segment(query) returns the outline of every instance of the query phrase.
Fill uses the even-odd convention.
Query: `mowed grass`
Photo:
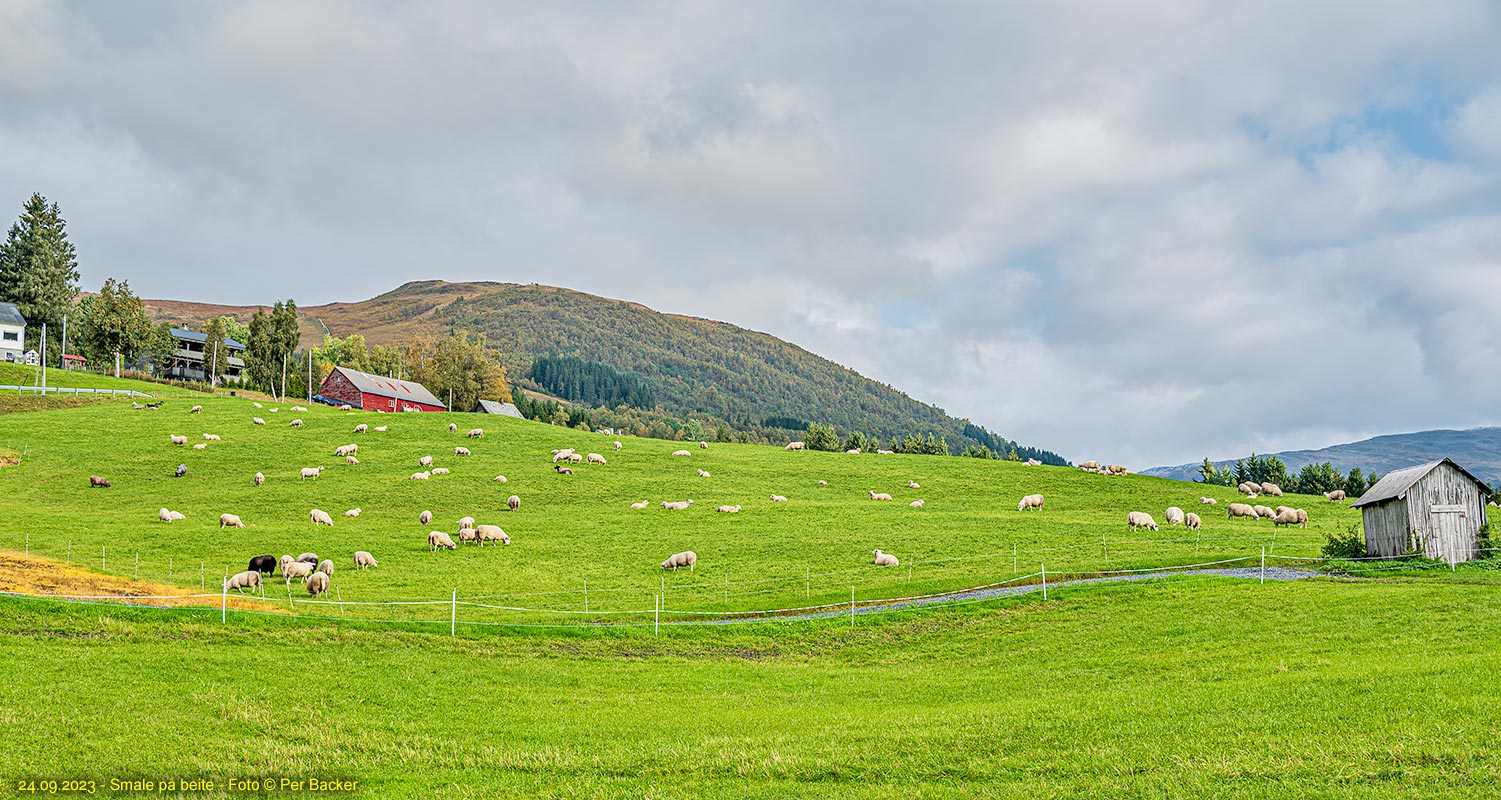
[[[663,592],[663,607],[675,611],[761,610],[849,602],[852,587],[861,601],[946,591],[1036,574],[1044,563],[1053,575],[1243,558],[1255,565],[1264,546],[1275,555],[1316,556],[1324,533],[1348,529],[1359,513],[1316,497],[1273,498],[1273,503],[1307,507],[1313,522],[1306,531],[1225,518],[1225,505],[1240,498],[1231,490],[1138,476],[1106,477],[1069,469],[955,458],[786,452],[780,448],[620,438],[624,450],[615,453],[610,437],[509,418],[461,414],[380,415],[315,406],[304,412],[232,398],[173,399],[159,412],[106,404],[54,412],[0,416],[0,446],[28,454],[23,464],[0,472],[0,545],[123,575],[215,591],[224,573],[242,571],[252,555],[312,552],[336,560],[335,597],[347,603],[338,613],[449,621],[449,607],[360,607],[355,602],[459,599],[515,607],[584,611],[587,582],[589,621],[608,621],[598,612],[649,611]],[[462,515],[504,527],[513,545],[428,552],[428,531],[455,532]],[[1204,514],[1202,534],[1164,525],[1158,533],[1127,530],[1126,512],[1144,509],[1160,520],[1169,504]],[[574,465],[574,476],[555,474],[549,451],[562,446],[606,455],[608,465]],[[663,573],[658,564],[670,554],[692,549],[700,556],[695,572]],[[425,481],[409,480],[424,454],[454,472]],[[518,613],[466,609],[465,621],[539,621]],[[168,443],[171,433],[202,443],[204,432],[223,436],[202,451]],[[352,570],[352,553],[361,549],[373,552],[381,566],[364,572]],[[870,564],[876,547],[899,556],[903,566],[894,570]],[[332,452],[348,442],[360,444],[359,465],[347,465]],[[1045,510],[1017,512],[1021,495],[1044,492]],[[240,515],[248,528],[220,530],[216,520],[224,512]],[[315,507],[335,517],[333,528],[312,526],[307,515]],[[168,525],[155,519],[161,506],[183,512],[188,519]],[[660,501],[693,499],[687,511],[664,511]],[[326,466],[317,480],[300,480],[300,467]],[[357,423],[389,426],[389,432],[352,433]],[[111,479],[110,489],[89,488],[91,473]],[[869,490],[892,493],[893,502],[870,501]],[[522,498],[519,512],[505,509],[511,493]],[[715,513],[718,505],[741,505],[739,514]],[[470,427],[484,427],[484,439],[464,438]],[[1200,506],[1200,493],[1218,498],[1218,506]],[[434,512],[431,526],[418,523],[421,510]],[[172,477],[179,462],[189,467],[185,478]],[[267,475],[264,487],[252,486],[255,472]],[[469,447],[473,456],[454,456],[455,446]],[[641,499],[653,504],[643,511],[628,508]]]
[[[1501,718],[1493,712],[1501,613],[1490,587],[1319,581],[1262,584],[1218,578],[1188,578],[1122,587],[1057,588],[1046,603],[1039,596],[844,620],[643,630],[613,628],[520,636],[487,628],[456,637],[372,626],[243,616],[221,626],[216,610],[199,613],[0,599],[0,720],[7,732],[0,765],[4,778],[214,777],[353,778],[370,797],[935,798],[990,797],[1479,798],[1501,793]]]
[[[78,370],[64,370],[49,368],[46,373],[49,390],[57,388],[104,389],[132,390],[158,397],[185,397],[195,395],[207,396],[207,394],[168,385],[126,378],[117,379],[112,376]],[[0,362],[0,385],[8,385],[28,387],[37,385],[37,367],[11,363]]]

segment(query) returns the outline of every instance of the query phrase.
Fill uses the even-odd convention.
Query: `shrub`
[[[1366,546],[1358,523],[1350,526],[1344,534],[1325,534],[1326,541],[1320,550],[1323,557],[1333,559],[1358,559],[1366,556]]]

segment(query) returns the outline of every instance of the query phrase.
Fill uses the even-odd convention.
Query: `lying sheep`
[[[1334,491],[1324,492],[1323,495],[1328,501],[1332,503],[1346,500],[1346,492],[1343,490],[1332,490]]]
[[[573,475],[574,471],[569,468],[558,465],[554,467],[556,473],[566,475]]]
[[[705,478],[711,477],[710,472],[706,470],[700,469],[696,470],[698,476]]]
[[[613,441],[613,448],[617,453],[621,450],[623,446],[621,442],[617,441]]]
[[[634,510],[641,510],[649,507],[649,501],[639,501],[641,502],[631,504],[630,508]]]
[[[879,455],[889,455],[894,454],[894,450],[884,449],[880,449],[878,448],[876,452]]]
[[[428,541],[431,552],[435,552],[438,548],[456,549],[456,545],[450,537],[446,533],[439,531],[431,531],[428,536]]]
[[[493,482],[500,483],[508,483],[507,479],[505,475],[497,475],[493,480]]]
[[[915,489],[920,489],[920,485],[917,482],[909,480],[908,484],[908,488]]]
[[[277,561],[274,555],[267,554],[256,556],[251,558],[247,569],[255,571],[259,573],[270,574],[274,572],[277,566]]]
[[[289,563],[283,564],[283,575],[288,585],[293,578],[300,578],[305,581],[315,572],[315,565],[304,562],[294,561]]]
[[[263,407],[261,403],[259,402],[253,402],[252,404],[254,408],[259,409]]]
[[[827,485],[827,481],[825,480],[818,480],[816,484],[818,486],[825,486]]]
[[[300,473],[300,479],[305,481],[310,478],[315,479],[320,477],[324,467],[320,466],[319,467],[307,468],[301,468]]]
[[[329,575],[323,572],[316,572],[306,578],[305,582],[307,590],[310,596],[317,597],[326,594],[330,586],[331,582]]]
[[[256,487],[262,486],[265,480],[265,476],[262,473],[258,472],[253,476],[253,482]]]
[[[324,559],[317,565],[317,571],[327,575],[332,576],[334,569],[334,562],[330,559]]]
[[[873,563],[877,566],[885,566],[894,567],[899,566],[899,561],[897,557],[888,553],[885,553],[878,549],[873,551]]]
[[[454,448],[454,456],[470,456],[471,452],[468,448],[460,446]]]
[[[111,483],[108,479],[95,475],[90,477],[90,484],[91,488],[95,487],[106,488],[111,488]]]
[[[203,436],[204,440],[209,441],[220,441],[222,440],[220,436],[216,434],[205,433],[201,435]]]
[[[787,451],[798,451],[805,450],[806,446],[805,442],[801,441],[794,441],[788,443],[783,449]]]
[[[1017,507],[1018,512],[1033,508],[1040,510],[1044,508],[1044,495],[1040,494],[1031,494],[1023,497]]]
[[[670,455],[675,456],[691,456],[691,452],[687,450],[677,450]]]
[[[433,516],[432,512],[429,510],[424,510],[419,515],[419,523],[425,526],[431,524]]]
[[[1185,523],[1185,515],[1182,509],[1172,505],[1165,510],[1165,520],[1170,525],[1180,525]]]
[[[184,520],[186,516],[182,513],[177,511],[169,511],[171,521],[177,521]]]
[[[661,505],[664,509],[671,510],[685,510],[692,504],[692,500],[688,500],[684,501],[664,501]]]
[[[861,454],[861,449],[857,448],[852,448],[854,449],[849,449],[844,452],[847,454]]]
[[[451,474],[449,468],[440,467],[435,467],[430,470],[430,475],[435,476]]]
[[[208,445],[205,443],[198,443],[191,446],[195,450],[206,450]]]
[[[671,569],[676,572],[680,566],[687,566],[692,573],[696,565],[697,557],[695,552],[691,551],[684,551],[672,555],[661,563],[661,569]]]
[[[774,494],[769,496],[772,502],[788,502],[787,497],[779,495]]]
[[[184,445],[188,444],[188,440],[186,436],[170,435],[171,443],[175,445]]]
[[[510,495],[507,500],[507,505],[510,511],[518,511],[521,503],[519,496],[515,495]]]
[[[427,471],[415,472],[409,476],[409,480],[427,480],[431,478],[431,472]]]
[[[603,455],[596,453],[589,453],[587,456],[587,460],[589,464],[597,464],[604,465],[608,463]]]
[[[353,432],[357,434],[364,433],[368,431],[368,424],[364,423],[359,423],[361,424],[356,425]]]
[[[371,553],[364,551],[356,551],[353,556],[355,568],[362,569],[372,567],[377,567],[378,563]]]
[[[741,506],[737,505],[721,505],[716,508],[716,511],[720,513],[737,513],[741,510]]]
[[[470,429],[466,435],[467,438],[481,438],[484,436],[484,432],[482,428]]]
[[[924,505],[924,500],[919,499],[913,501],[909,503],[909,507],[914,508],[922,508]]]
[[[1190,512],[1185,514],[1185,519],[1184,523],[1188,529],[1198,531],[1201,527],[1202,521],[1199,515],[1195,513]]]
[[[376,426],[373,430],[377,432],[385,432],[388,430],[388,426],[384,425]]]
[[[1258,515],[1252,505],[1241,503],[1230,503],[1227,507],[1228,513],[1226,517],[1230,519],[1241,518],[1245,518],[1256,519]]]
[[[261,572],[254,570],[248,570],[228,577],[225,582],[224,591],[242,591],[246,589],[259,589],[261,585]]]
[[[318,509],[312,509],[310,512],[310,521],[315,525],[333,526],[333,521],[331,517],[328,513]]]
[[[302,427],[303,421],[299,418],[300,419],[295,419],[290,422],[288,426],[296,428],[298,427]]]
[[[266,424],[264,419],[259,417],[253,417],[251,422],[255,425],[263,426]]]
[[[293,406],[290,410],[297,412],[308,412],[308,408],[300,406]]]
[[[510,545],[510,538],[499,526],[491,525],[477,525],[474,530],[478,538],[478,545],[483,546],[486,541],[499,541],[504,545]]]
[[[357,507],[352,509],[346,510],[343,516],[351,518],[359,517],[362,513],[362,509]]]
[[[869,494],[870,499],[874,501],[891,501],[892,497],[889,493],[878,493],[870,489]]]
[[[236,514],[224,513],[220,515],[219,524],[221,530],[226,527],[234,527],[242,529],[246,527],[242,520]]]
[[[1216,498],[1205,497],[1201,496],[1201,504],[1208,505],[1216,505],[1217,503]]]
[[[1155,520],[1148,513],[1134,511],[1128,513],[1128,527],[1135,529],[1145,528],[1154,531],[1158,531],[1159,527]]]
[[[419,458],[419,467],[430,467],[433,463],[433,457],[429,455]]]
[[[359,460],[355,455],[350,455],[345,457],[345,461],[346,465],[359,465]]]

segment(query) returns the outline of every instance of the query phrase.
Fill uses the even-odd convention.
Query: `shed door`
[[[1469,553],[1464,536],[1468,515],[1464,505],[1435,504],[1430,506],[1430,519],[1433,523],[1434,533],[1427,544],[1425,555],[1430,558],[1441,559],[1454,563],[1458,561],[1460,553]]]

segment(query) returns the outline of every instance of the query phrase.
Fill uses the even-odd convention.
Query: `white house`
[[[25,347],[25,333],[26,321],[14,304],[0,302],[0,360],[11,361],[19,361],[24,359]]]

